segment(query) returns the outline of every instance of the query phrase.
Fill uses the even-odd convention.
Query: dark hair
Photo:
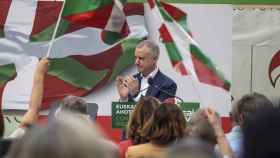
[[[273,105],[271,101],[265,96],[259,93],[257,93],[253,92],[255,93],[244,95],[237,103],[237,110],[240,116],[243,121],[243,123],[244,125],[242,125],[243,127],[246,123],[255,113],[257,109],[263,109],[268,107],[272,107]]]
[[[132,140],[132,144],[134,144],[134,145],[148,142],[147,138],[143,137],[141,137],[141,134],[140,134],[145,122],[151,117],[156,108],[160,105],[158,100],[156,98],[149,96],[144,96],[137,102],[135,107],[130,117],[128,124],[127,132],[128,134],[128,138]]]
[[[184,136],[186,125],[186,121],[183,113],[179,107],[175,104],[173,104],[163,103],[158,107],[153,115],[147,122],[143,127],[142,136],[147,138],[153,143],[159,145],[168,145],[181,138]]]
[[[0,112],[0,137],[2,138],[4,134],[4,119],[2,109]]]
[[[238,117],[240,117],[238,112],[237,105],[236,103],[232,103],[232,105],[231,110],[229,114],[230,120],[233,122],[231,123],[240,124],[240,118]]]
[[[249,120],[243,130],[244,132],[244,153],[243,157],[246,158],[279,158],[280,156],[279,144],[280,138],[280,134],[279,136],[280,130],[280,109],[275,107],[269,107],[271,108],[261,109],[257,110],[256,114]]]
[[[62,101],[60,105],[61,106],[61,110],[65,111],[64,110],[76,113],[87,114],[87,106],[88,106],[86,102],[81,97],[73,96],[70,95],[70,96],[65,97]]]

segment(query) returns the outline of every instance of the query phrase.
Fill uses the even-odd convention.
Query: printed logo
[[[275,88],[276,84],[277,81],[280,76],[280,51],[279,49],[272,58],[269,66],[269,75],[268,73],[270,81],[273,87]]]

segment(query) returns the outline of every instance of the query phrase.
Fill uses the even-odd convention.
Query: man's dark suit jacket
[[[154,76],[152,85],[150,86],[149,87],[147,91],[146,96],[152,96],[162,101],[166,100],[167,98],[171,98],[175,96],[177,88],[177,86],[175,82],[172,79],[165,75],[159,70],[155,76]],[[140,73],[138,73],[133,76],[138,79],[139,83],[139,89],[141,86],[141,81],[142,77]],[[172,94],[172,96],[167,94],[155,87],[158,87],[163,90],[169,93],[170,94]],[[131,96],[129,96],[129,101],[133,101],[133,97]]]

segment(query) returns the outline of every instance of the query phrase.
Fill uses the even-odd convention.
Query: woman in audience
[[[83,117],[80,117],[80,115],[74,115],[66,112],[56,119],[44,126],[36,126],[32,127],[21,139],[15,142],[12,147],[7,156],[7,158],[91,158],[95,157],[100,158],[118,158],[118,153],[117,149],[111,147],[103,137],[99,134],[97,129],[93,127],[91,123]]]
[[[166,153],[168,147],[172,144],[176,142],[184,136],[184,132],[186,127],[186,121],[182,111],[177,105],[173,104],[169,104],[163,103],[156,109],[154,113],[150,118],[144,125],[140,133],[140,136],[150,141],[148,143],[137,145],[129,147],[126,153],[126,158],[152,157],[158,157],[156,158],[164,157]]]
[[[132,145],[142,144],[150,141],[146,138],[141,136],[141,132],[144,125],[152,115],[154,113],[155,109],[159,107],[160,103],[159,102],[156,98],[149,96],[143,96],[136,104],[134,109],[130,116],[130,118],[128,124],[127,132],[128,136],[128,140],[120,142],[119,146],[120,154],[120,158],[124,158],[128,147]]]

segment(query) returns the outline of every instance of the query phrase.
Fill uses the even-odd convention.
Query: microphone
[[[139,88],[139,92],[138,90],[137,95],[136,93],[133,97],[135,98],[136,97],[144,91],[148,89],[150,87],[148,86],[142,89]],[[127,86],[126,85],[126,87],[127,87]]]
[[[148,78],[148,82],[149,86],[153,87],[153,88],[157,89],[162,92],[166,94],[171,97],[175,98],[179,100],[183,103],[184,102],[183,99],[175,95],[174,95],[167,91],[162,89],[157,85],[153,85],[154,81],[153,78]]]

